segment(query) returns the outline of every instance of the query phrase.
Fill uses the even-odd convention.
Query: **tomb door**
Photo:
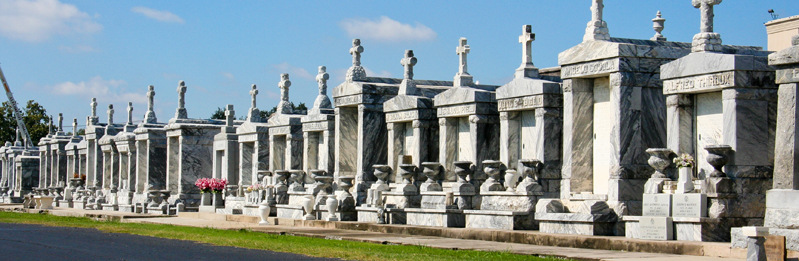
[[[402,150],[402,155],[408,155],[417,156],[412,151],[418,151],[419,143],[418,145],[415,138],[414,140],[414,131],[412,122],[407,122],[403,124],[404,126],[404,134],[403,136],[404,140],[402,144],[403,149]],[[402,164],[405,162],[400,162],[398,163]]]
[[[458,119],[458,131],[457,158],[458,161],[474,161],[475,157],[471,140],[470,126],[469,117],[462,117]]]
[[[701,179],[713,171],[713,167],[705,160],[708,154],[704,147],[710,145],[718,145],[722,143],[723,110],[722,101],[722,92],[713,92],[711,93],[696,94],[694,104],[695,118],[694,122],[695,152],[694,154],[697,165],[697,174]]]
[[[320,147],[323,142],[319,139],[322,137],[321,132],[307,132],[308,140],[307,138],[308,146],[308,150],[306,153],[308,168],[310,170],[319,169]]]
[[[338,175],[354,177],[356,175],[357,161],[357,156],[358,132],[359,128],[358,111],[358,107],[339,107],[336,117],[337,122],[336,131],[337,139],[336,144],[337,148],[336,159],[336,169]]]
[[[167,183],[166,185],[168,190],[175,192],[177,192],[179,187],[179,180],[181,153],[179,139],[179,137],[168,137],[168,166]]]
[[[520,139],[521,144],[520,148],[521,150],[520,159],[538,159],[538,155],[536,155],[536,141],[538,138],[536,127],[537,123],[536,122],[535,113],[534,109],[520,112],[520,123],[521,128]]]
[[[221,178],[223,169],[223,162],[225,155],[224,150],[216,150],[215,153],[215,159],[214,157],[215,167],[214,174],[213,178],[217,178],[217,179]]]
[[[593,122],[593,190],[594,194],[607,194],[610,175],[612,148],[611,137],[613,126],[616,121],[612,103],[610,97],[610,93],[609,78],[603,78],[594,79],[593,90],[593,97],[594,101],[593,112],[594,117]]]
[[[285,158],[286,152],[287,139],[286,135],[274,135],[274,141],[272,146],[274,146],[273,161],[272,163],[274,167],[274,170],[287,170],[286,162]]]

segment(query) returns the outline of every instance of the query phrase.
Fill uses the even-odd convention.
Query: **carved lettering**
[[[476,113],[476,105],[459,105],[461,106],[456,106],[442,107],[437,109],[437,113],[438,117],[457,116],[472,114]]]
[[[664,81],[664,94],[687,93],[702,90],[711,90],[734,86],[734,72],[723,72],[714,74],[671,80]]]
[[[278,127],[270,128],[269,130],[269,134],[272,135],[282,135],[289,134],[290,132],[290,126],[287,126],[283,127]]]
[[[338,108],[338,106],[350,105],[354,105],[362,103],[362,96],[360,95],[352,95],[354,96],[350,96],[340,97],[334,98],[335,104]]]
[[[312,122],[308,123],[304,123],[303,126],[303,131],[307,132],[310,131],[323,131],[328,129],[329,123],[325,122]]]
[[[413,111],[408,111],[394,112],[386,114],[386,121],[388,122],[407,121],[417,119],[419,119],[419,112],[415,110],[411,110]]]
[[[570,78],[578,76],[594,75],[612,72],[619,70],[618,60],[614,59],[615,60],[609,60],[593,62],[581,64],[573,65],[564,67],[562,71],[562,78]]]
[[[531,96],[499,100],[498,103],[498,111],[506,111],[524,109],[531,109],[538,108],[543,106],[543,96],[537,95],[539,96]]]

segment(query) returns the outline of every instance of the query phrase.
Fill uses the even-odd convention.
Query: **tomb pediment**
[[[271,127],[276,126],[297,125],[301,125],[301,118],[306,115],[300,114],[285,114],[275,113],[268,119],[267,126]]]
[[[560,66],[584,62],[602,60],[617,57],[630,57],[649,58],[672,59],[679,58],[691,52],[691,43],[643,40],[620,38],[612,38],[608,41],[592,41],[584,42],[562,52],[558,56],[558,61]]]
[[[496,96],[494,92],[481,89],[466,87],[460,87],[456,88],[452,88],[434,97],[434,104],[436,107],[460,104],[481,102],[485,103],[496,102]],[[493,89],[497,89],[495,85]]]
[[[496,99],[503,99],[544,94],[562,94],[561,84],[559,83],[540,79],[522,78],[515,78],[510,82],[496,89]]]
[[[398,95],[393,98],[387,101],[383,104],[383,108],[385,112],[389,112],[406,110],[417,109],[433,109],[433,100],[426,97],[406,95]]]
[[[240,134],[261,133],[266,133],[268,130],[267,124],[262,122],[258,122],[244,121],[236,130],[236,134]]]

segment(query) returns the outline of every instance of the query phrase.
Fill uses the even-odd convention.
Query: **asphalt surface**
[[[58,227],[50,227],[37,225],[0,223],[0,260],[212,260],[216,261],[223,260],[339,260],[333,259],[317,258],[294,254],[232,247],[216,246],[188,241],[167,239],[134,235],[114,233],[106,233],[95,229]]]

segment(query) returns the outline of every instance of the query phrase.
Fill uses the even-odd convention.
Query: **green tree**
[[[40,139],[48,134],[48,126],[47,122],[49,118],[44,107],[38,103],[32,100],[29,100],[24,108],[20,108],[23,110],[23,120],[28,130],[34,145],[37,145]],[[14,110],[7,101],[2,103],[2,107],[0,109],[0,142],[10,141],[13,142],[16,137],[16,133],[17,124],[16,119],[13,114]]]
[[[268,111],[260,111],[260,117],[264,119],[268,119],[271,115],[277,111],[277,107],[275,105],[273,108]],[[307,106],[303,103],[298,104],[300,105],[295,105],[292,101],[290,104],[295,112],[306,111],[308,110]]]
[[[219,119],[223,120],[226,119],[225,112],[225,111],[223,108],[219,107],[217,109],[212,115],[210,119]]]

